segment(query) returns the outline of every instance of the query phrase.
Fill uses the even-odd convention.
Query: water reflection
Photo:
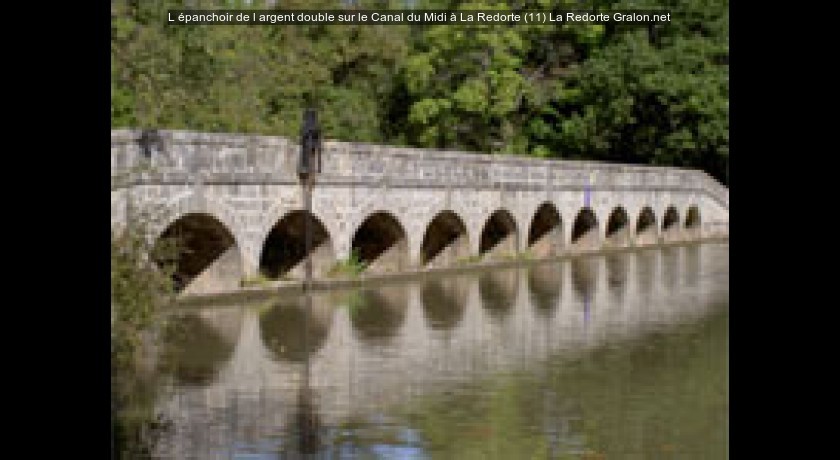
[[[175,315],[190,340],[168,341],[180,378],[156,406],[176,422],[157,448],[160,458],[231,458],[232,453],[263,458],[477,458],[580,457],[606,451],[618,458],[639,439],[631,430],[671,433],[655,439],[681,439],[679,434],[660,425],[659,419],[686,425],[681,407],[692,407],[705,424],[694,428],[704,436],[716,426],[708,418],[721,410],[666,386],[689,379],[684,388],[719,387],[724,366],[707,370],[719,352],[720,332],[695,332],[668,339],[679,324],[692,324],[728,302],[728,287],[719,285],[720,275],[728,270],[728,245],[703,245],[692,248],[649,249],[583,257],[519,268],[433,276],[414,281],[315,296],[309,309],[302,299],[283,299],[261,308],[234,308],[213,318],[203,312]],[[582,336],[599,351],[580,359]],[[640,400],[629,415],[622,412],[630,400]],[[663,452],[647,452],[639,458],[654,458]],[[656,414],[641,413],[647,406],[656,408]],[[596,307],[610,314],[591,314]],[[572,302],[577,308],[558,308]]]
[[[260,314],[259,321],[260,330],[264,345],[274,359],[281,361],[298,362],[303,362],[313,353],[319,350],[323,345],[329,332],[330,321],[316,318],[308,318],[309,313],[302,298],[295,298],[277,302]]]
[[[519,286],[519,277],[516,269],[503,269],[499,270],[487,271],[480,275],[478,283],[481,304],[491,317],[498,320],[502,320],[513,310]]]
[[[558,307],[562,290],[562,286],[564,263],[549,263],[534,266],[528,272],[528,277],[530,296],[530,300],[539,315],[551,318],[555,313]]]
[[[454,277],[435,277],[424,281],[421,290],[421,296],[427,327],[436,330],[451,330],[459,324],[463,317],[466,306],[469,285],[464,278]]]
[[[192,313],[170,317],[162,339],[163,349],[158,368],[159,372],[171,373],[180,385],[204,385],[214,380],[220,369],[226,364],[233,354],[234,346],[239,334],[238,329],[241,323],[241,316],[235,311]]]
[[[354,330],[363,341],[374,343],[385,341],[396,335],[404,320],[408,301],[408,291],[401,286],[386,286],[374,289],[361,289],[349,295],[348,306]]]

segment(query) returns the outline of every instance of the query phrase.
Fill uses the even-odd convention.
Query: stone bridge
[[[516,257],[541,258],[603,249],[649,245],[728,236],[728,189],[698,170],[575,161],[546,160],[523,156],[491,155],[328,141],[324,143],[323,172],[317,177],[312,200],[313,258],[316,277],[334,276],[343,263],[370,274],[429,269]],[[112,229],[142,221],[158,242],[176,236],[183,250],[176,261],[176,278],[184,293],[217,293],[237,290],[248,280],[267,282],[300,278],[305,257],[303,230],[307,217],[296,172],[299,146],[287,138],[247,135],[160,131],[151,143],[137,129],[111,131]]]

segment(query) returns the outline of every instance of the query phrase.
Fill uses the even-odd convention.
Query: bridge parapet
[[[554,190],[582,190],[588,187],[593,190],[664,190],[708,192],[728,207],[728,190],[699,170],[595,162],[546,159],[512,155],[485,155],[467,152],[400,147],[333,141],[324,143],[325,152],[323,170],[318,183],[341,185],[386,185],[394,187],[541,190],[547,188]],[[201,133],[184,131],[160,131],[161,145],[144,152],[139,143],[141,130],[112,130],[111,164],[112,188],[133,184],[192,184],[196,183],[241,184],[290,184],[298,182],[295,172],[298,146],[294,141],[281,137],[234,134]]]

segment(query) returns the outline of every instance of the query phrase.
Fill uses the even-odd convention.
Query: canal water
[[[287,296],[248,304],[184,309],[169,313],[167,332],[160,337],[158,358],[146,370],[150,396],[144,399],[157,419],[151,449],[156,458],[188,459],[373,458],[424,459],[653,459],[657,458],[718,459],[728,458],[728,243],[706,243],[601,254],[518,267],[432,275],[397,283],[368,285],[363,288],[315,293],[308,309],[303,298]]]

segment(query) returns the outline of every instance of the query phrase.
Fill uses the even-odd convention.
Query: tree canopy
[[[117,127],[150,127],[297,136],[303,107],[317,107],[326,137],[340,140],[556,157],[702,168],[725,183],[728,160],[728,3],[724,0],[618,0],[599,2],[598,10],[662,7],[671,12],[672,22],[653,27],[621,24],[483,25],[286,25],[280,26],[166,25],[166,11],[172,8],[256,8],[255,2],[228,1],[116,0],[112,3],[112,126]],[[575,0],[477,1],[367,1],[294,0],[281,2],[284,9],[415,8],[466,10],[540,9],[557,11],[580,6]]]

